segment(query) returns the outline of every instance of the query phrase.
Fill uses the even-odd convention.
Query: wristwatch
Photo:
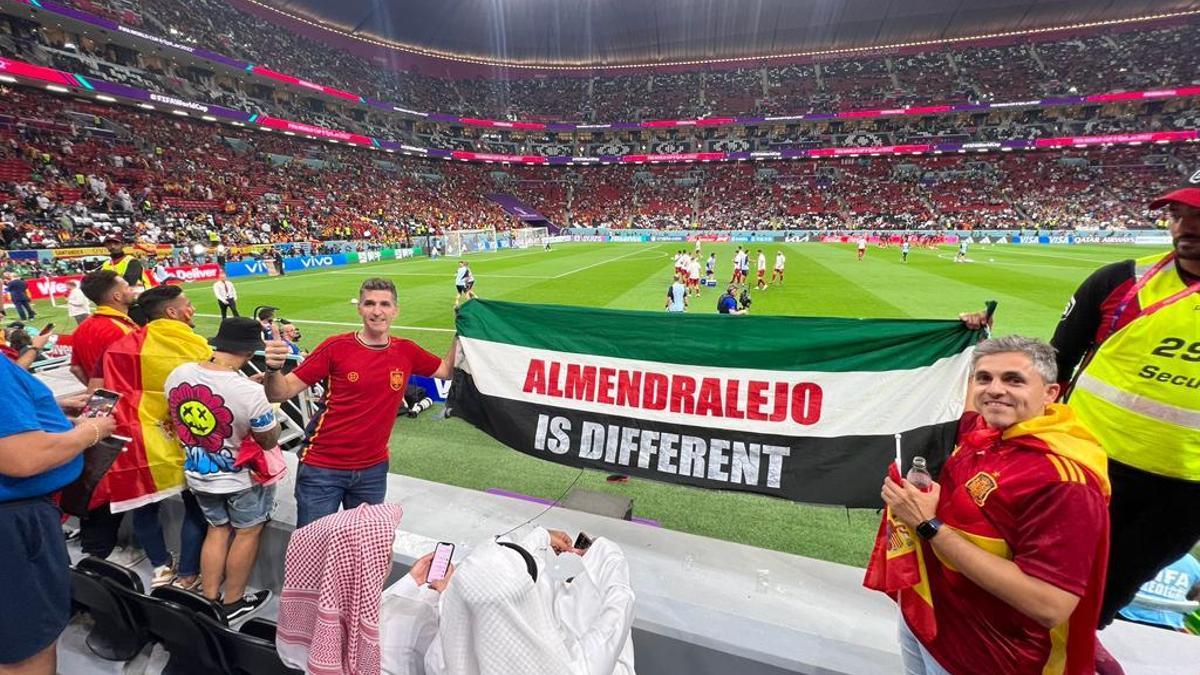
[[[927,541],[932,539],[937,533],[944,522],[936,517],[918,524],[916,528],[916,532],[920,538]]]

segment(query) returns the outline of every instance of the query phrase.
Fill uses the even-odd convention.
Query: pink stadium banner
[[[50,68],[4,58],[0,58],[0,74],[24,77],[40,81],[78,88],[79,84],[69,73]]]
[[[320,126],[291,121],[266,115],[260,115],[254,120],[256,124],[294,134],[299,134],[333,140],[370,147],[376,145],[370,137]]]
[[[358,95],[339,89],[314,83],[289,75],[268,69],[262,66],[254,65],[250,72],[272,79],[315,91],[339,98],[357,103],[361,100]]]
[[[1122,134],[1113,134],[1094,136],[1064,137],[1036,140],[1036,147],[1058,147],[1144,143],[1165,143],[1189,141],[1197,138],[1197,130],[1186,131],[1157,132]]]

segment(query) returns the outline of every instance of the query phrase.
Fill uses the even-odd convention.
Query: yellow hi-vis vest
[[[1079,377],[1068,402],[1082,423],[1097,437],[1111,459],[1146,472],[1189,481],[1200,481],[1200,293],[1196,290],[1156,309],[1155,304],[1187,291],[1173,258],[1147,279],[1164,256],[1158,255],[1136,260],[1135,283],[1144,283],[1136,295],[1142,314],[1104,340]]]
[[[115,265],[111,259],[105,260],[101,267],[102,270],[111,270],[123,278],[131,260],[133,259],[131,255],[126,254]],[[140,281],[135,286],[139,285],[144,289],[150,288],[154,285],[144,265]]]

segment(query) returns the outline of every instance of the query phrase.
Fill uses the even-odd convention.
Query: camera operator
[[[730,284],[727,288],[726,292],[718,298],[717,311],[722,314],[742,315],[748,313],[744,307],[740,307],[738,300],[735,294],[737,290],[736,285]]]
[[[282,340],[286,343],[290,350],[292,355],[304,357],[305,353],[298,342],[303,338],[297,326],[292,322],[286,319],[280,318],[278,321]]]
[[[747,313],[752,303],[752,299],[750,295],[748,287],[744,287],[742,290],[738,300],[739,308]]]

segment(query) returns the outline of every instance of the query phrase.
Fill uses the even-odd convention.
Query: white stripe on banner
[[[671,424],[711,426],[752,433],[829,438],[848,436],[891,434],[959,419],[964,409],[972,348],[919,369],[859,372],[779,371],[678,364],[636,360],[590,354],[560,352],[462,337],[458,338],[465,357],[457,365],[472,376],[475,385],[482,395]],[[637,404],[618,393],[619,371],[640,374],[641,384],[624,389],[637,394]],[[587,367],[595,368],[591,400],[567,383],[569,370],[576,385]],[[603,387],[599,368],[614,370]],[[532,360],[540,359],[546,367],[533,368]],[[646,373],[657,374],[653,386]]]

